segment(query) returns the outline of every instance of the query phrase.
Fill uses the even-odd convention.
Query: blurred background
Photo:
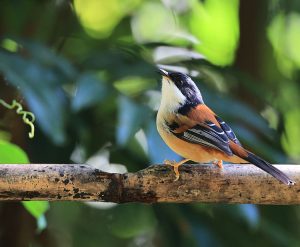
[[[299,83],[300,55],[300,2],[296,0],[243,1],[233,0],[222,1],[218,0],[109,0],[38,0],[1,0],[0,5],[0,113],[0,163],[87,163],[101,169],[116,172],[136,171],[156,163],[162,163],[164,159],[179,159],[176,155],[165,146],[156,131],[155,118],[160,99],[160,78],[155,69],[158,64],[166,69],[189,73],[197,82],[207,104],[232,126],[240,140],[245,146],[273,163],[299,163],[300,159],[300,87]],[[276,206],[193,204],[159,204],[153,205],[133,204],[119,205],[99,203],[38,202],[34,203],[0,203],[0,246],[64,246],[113,246],[300,246],[300,209],[295,206]],[[34,139],[29,139],[30,126],[23,122],[24,115],[8,109],[3,101],[9,104],[16,99],[25,110],[34,113],[36,118]]]

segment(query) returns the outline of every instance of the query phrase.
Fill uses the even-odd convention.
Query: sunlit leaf
[[[132,26],[133,35],[138,42],[151,42],[164,40],[168,38],[172,32],[175,32],[175,22],[172,16],[172,13],[166,9],[163,5],[158,2],[145,2],[139,10],[133,17],[131,26]],[[151,17],[155,16],[155,18],[151,18]],[[148,21],[150,17],[151,21]]]
[[[293,110],[287,110],[284,115],[285,121],[285,133],[283,137],[282,138],[282,143],[285,150],[290,156],[296,159],[300,159],[300,147],[299,143],[300,129],[298,124],[300,121],[300,111],[299,109],[295,109]]]
[[[170,10],[164,7],[161,3],[153,1],[145,1],[141,7],[135,12],[133,17],[131,21],[131,26],[134,38],[140,43],[155,42],[163,42],[171,44],[186,44],[197,43],[198,41],[196,38],[183,29],[177,24],[173,14]]]
[[[1,46],[5,49],[11,52],[16,52],[18,48],[18,46],[17,42],[11,39],[7,38],[5,39],[1,42]]]
[[[33,202],[24,201],[23,204],[26,209],[38,220],[39,218],[45,214],[45,213],[49,208],[49,203],[45,201],[31,201]]]
[[[145,80],[144,78],[140,77],[127,77],[117,81],[114,84],[117,90],[129,96],[133,96],[137,95],[150,88],[153,84],[151,80]]]
[[[20,148],[16,145],[3,140],[0,140],[0,163],[5,164],[23,164],[29,163],[29,161],[25,152]]]
[[[111,34],[114,28],[125,15],[139,4],[140,0],[126,0],[122,1],[118,0],[112,0],[108,1],[102,0],[91,0],[87,1],[81,0],[75,0],[74,3],[75,10],[78,17],[87,34],[94,38],[104,38]]]
[[[269,26],[267,34],[270,42],[274,50],[278,67],[282,74],[291,79],[295,74],[296,70],[300,68],[300,54],[298,49],[300,40],[300,32],[299,28],[300,22],[300,13],[293,12],[288,14],[280,13],[274,17]]]
[[[235,51],[237,47],[239,38],[239,0],[232,0],[224,1],[214,0],[198,1],[193,1],[192,12],[190,19],[190,27],[193,35],[194,35],[198,38],[200,43],[194,47],[211,62],[214,64],[223,66],[231,64],[234,60],[235,55]]]

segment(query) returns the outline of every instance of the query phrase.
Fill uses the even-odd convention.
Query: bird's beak
[[[169,76],[168,72],[160,68],[159,67],[158,72],[159,74],[166,77],[170,77]]]

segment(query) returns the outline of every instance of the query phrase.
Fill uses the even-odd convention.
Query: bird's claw
[[[223,168],[223,161],[221,160],[216,160],[212,162],[213,164],[217,166],[221,169]]]
[[[173,166],[174,163],[177,163],[173,160],[174,161],[168,160],[164,160],[164,164],[167,165]]]
[[[176,177],[174,181],[177,181],[179,179],[180,175],[178,168],[181,164],[182,163],[177,163],[176,161],[164,160],[164,164],[167,165],[168,165],[172,166],[175,173],[175,174]]]
[[[167,160],[164,160],[164,164],[172,166],[175,173],[176,178],[175,178],[174,182],[175,181],[179,180],[180,175],[179,170],[179,166],[188,161],[189,161],[189,159],[185,159],[179,162]]]

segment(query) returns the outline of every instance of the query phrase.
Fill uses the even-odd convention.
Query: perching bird
[[[162,138],[169,147],[178,154],[185,158],[185,159],[178,163],[169,161],[164,162],[172,166],[176,175],[176,181],[179,177],[178,167],[182,164],[190,160],[201,163],[206,162],[212,162],[222,168],[222,161],[234,163],[251,163],[268,173],[280,181],[287,185],[292,185],[295,183],[282,172],[266,161],[242,147],[236,136],[230,127],[204,103],[200,90],[189,76],[178,72],[168,72],[160,68],[159,71],[162,76],[162,97],[161,102],[157,116],[157,129]]]

